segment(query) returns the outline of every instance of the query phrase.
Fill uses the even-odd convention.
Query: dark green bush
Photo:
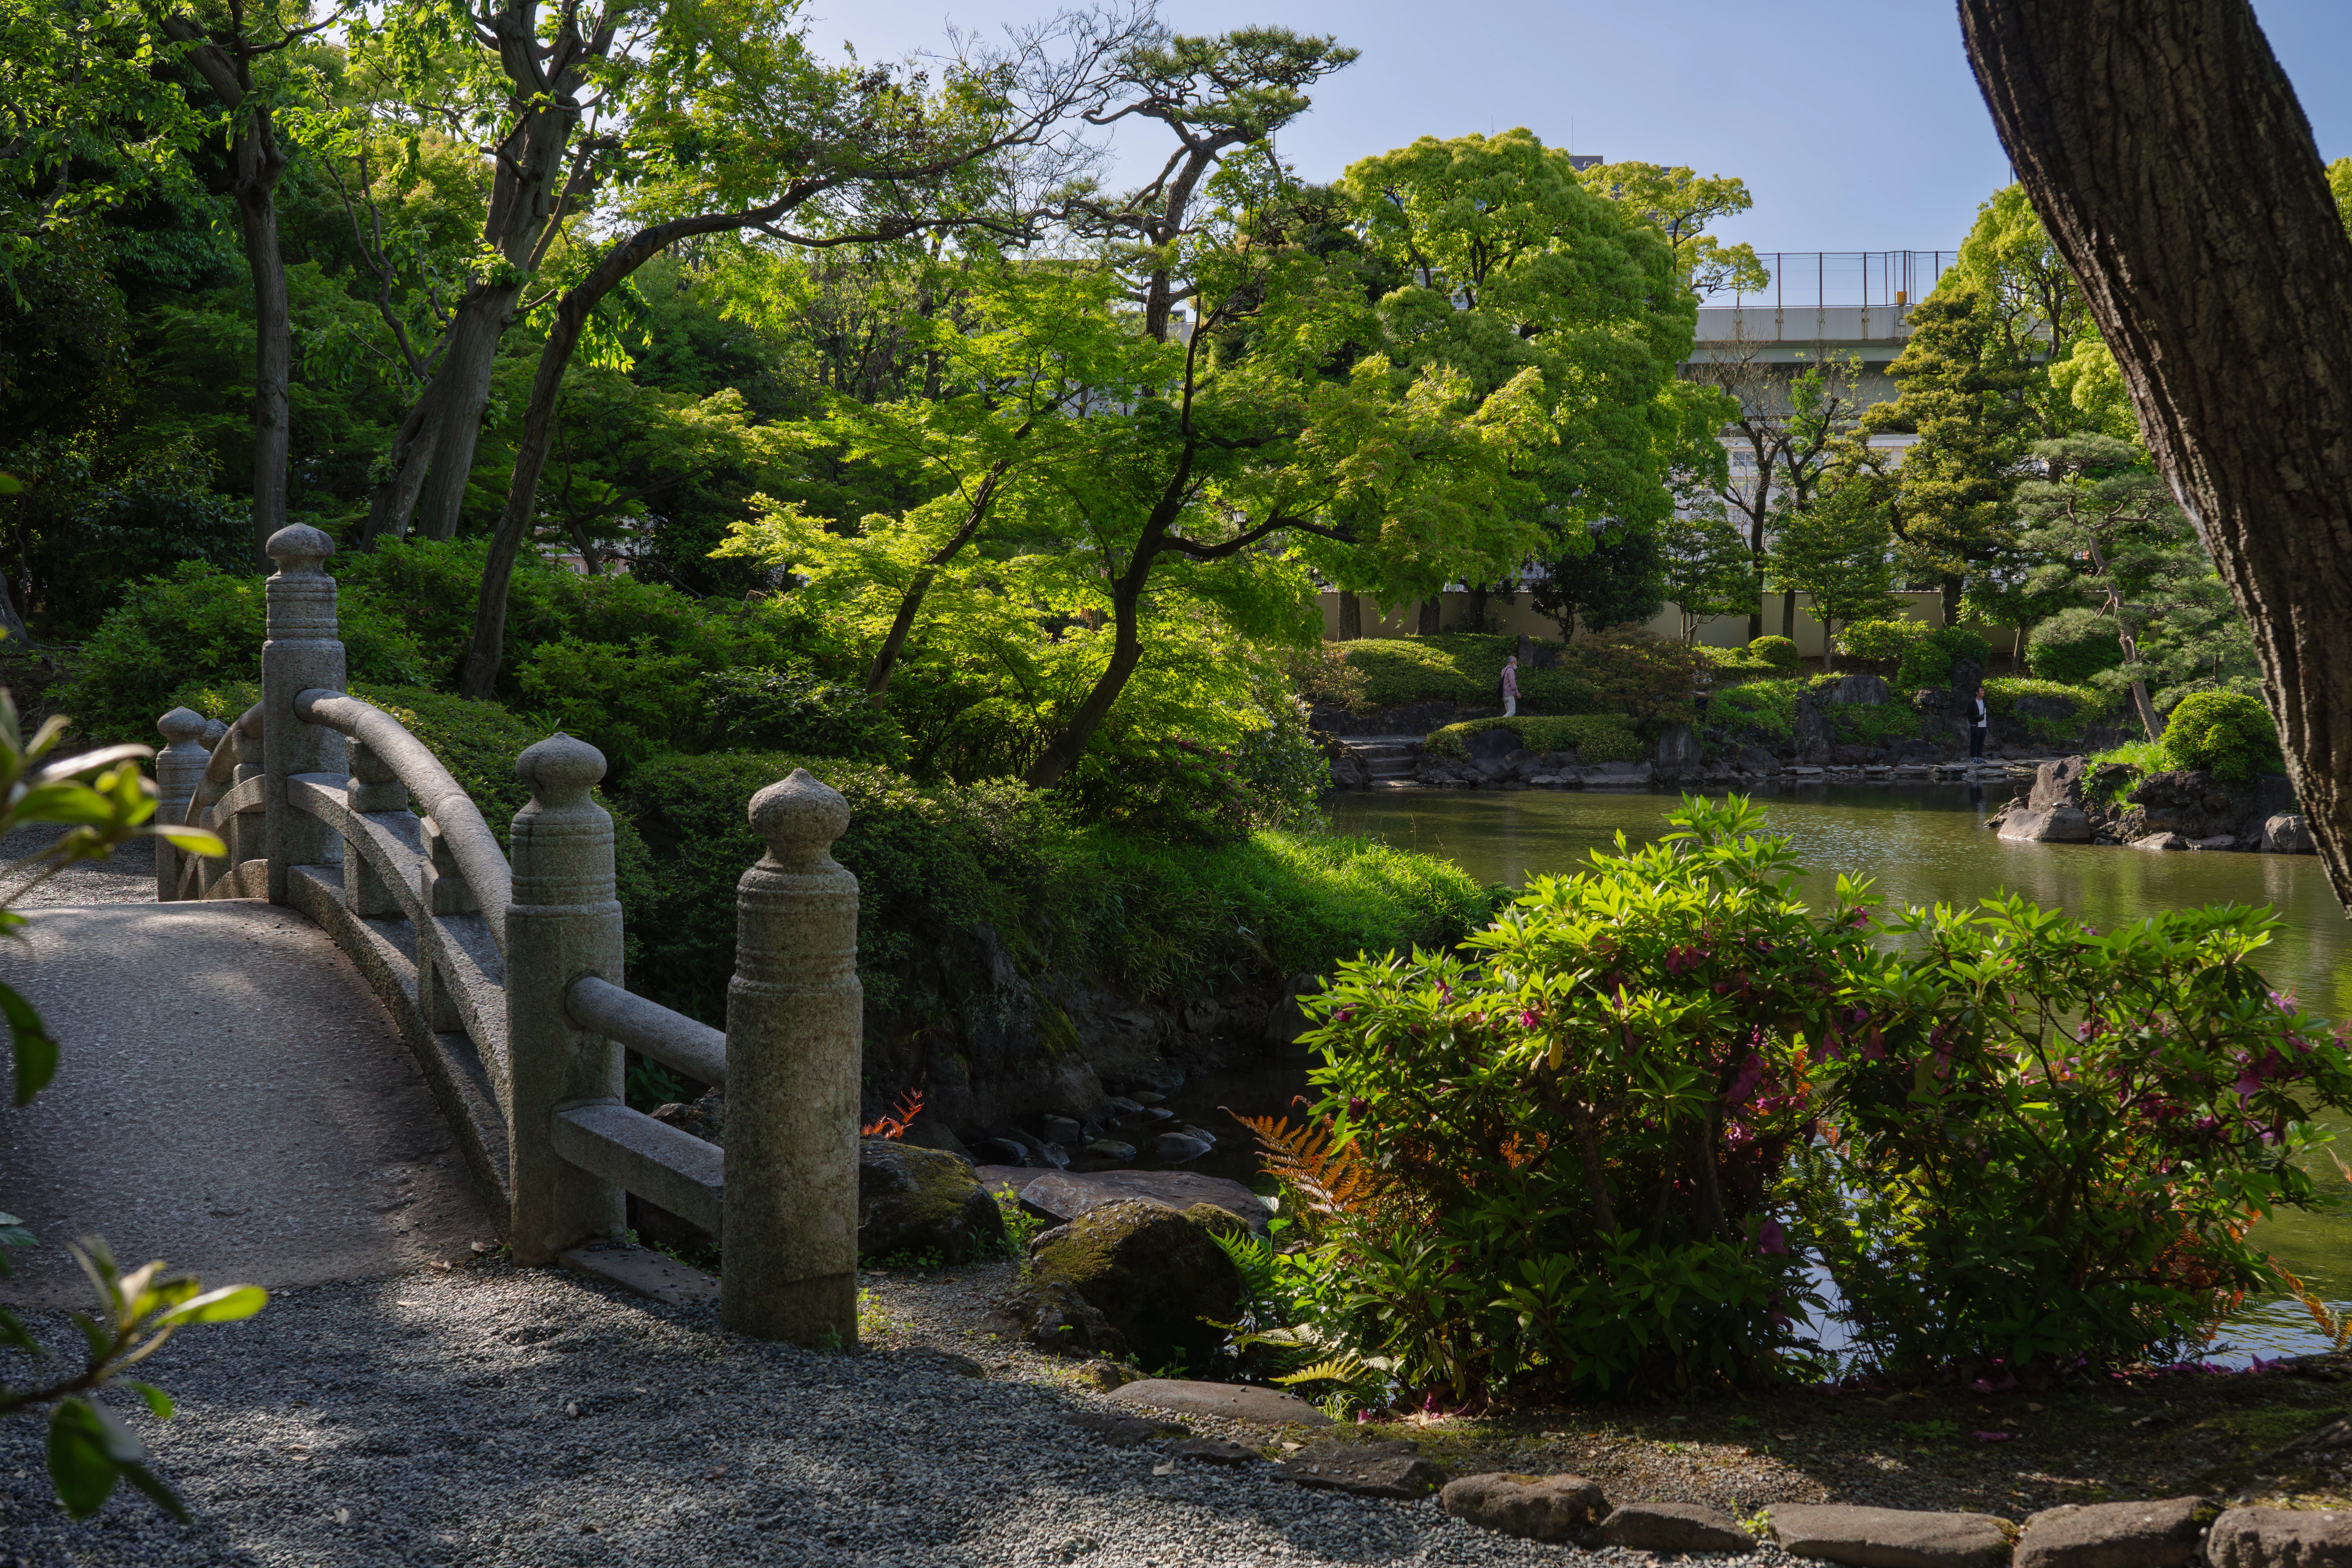
[[[2035,626],[2028,640],[2026,660],[2029,670],[2038,679],[2072,685],[2086,684],[2093,677],[2123,664],[2122,647],[2112,621],[2083,612],[2050,617]]]
[[[1904,652],[1894,681],[1901,689],[1913,690],[1950,684],[1955,662],[1968,659],[1982,670],[1990,656],[1990,645],[1977,633],[1964,626],[1943,626],[1914,641]]]
[[[951,966],[976,926],[989,924],[1026,967],[1097,975],[1134,994],[1169,999],[1196,994],[1237,973],[1265,981],[1324,968],[1360,949],[1458,940],[1488,909],[1484,889],[1449,863],[1359,839],[1263,831],[1235,844],[1173,844],[1106,826],[1071,828],[1037,795],[1014,784],[919,788],[898,773],[841,760],[728,753],[656,759],[630,777],[623,795],[654,857],[653,896],[630,913],[644,946],[632,985],[670,1005],[718,1024],[733,961],[735,883],[763,850],[745,816],[750,795],[802,764],[850,800],[853,822],[834,852],[860,879],[860,969],[869,1003],[882,1012],[922,1014],[958,1004]]]
[[[1328,761],[1308,729],[1307,714],[1294,703],[1276,703],[1271,725],[1226,751],[1180,739],[1148,744],[1117,732],[1102,735],[1055,787],[1055,806],[1074,823],[1134,826],[1169,839],[1213,843],[1242,837],[1259,828],[1293,826],[1314,812],[1321,795],[1330,787]]]
[[[906,761],[906,740],[896,721],[868,701],[862,688],[824,680],[803,666],[780,668],[772,666],[712,670],[700,678],[703,729],[710,744],[725,748],[780,751],[841,757],[900,765]]]
[[[1775,668],[1792,674],[1801,668],[1801,658],[1797,645],[1791,638],[1777,636],[1765,636],[1750,640],[1747,652]]]
[[[2263,700],[2240,692],[2204,691],[2187,696],[2170,711],[2159,745],[2167,768],[2209,770],[2218,778],[2242,784],[2261,773],[2284,772],[2284,764],[2277,730]]]
[[[1804,683],[1795,679],[1748,680],[1717,692],[1710,705],[1709,719],[1727,729],[1767,740],[1787,742],[1794,737],[1795,703]]]
[[[1515,637],[1465,633],[1360,640],[1342,645],[1349,664],[1366,677],[1359,701],[1363,709],[1379,709],[1427,701],[1452,701],[1467,705],[1500,704],[1500,669],[1517,647]]]
[[[70,678],[52,693],[52,708],[74,718],[77,732],[101,740],[155,743],[154,721],[173,704],[173,692],[195,680],[218,687],[258,679],[266,621],[261,577],[230,573],[197,561],[133,586],[83,646]],[[424,660],[409,634],[362,592],[341,594],[341,618],[350,679],[413,685],[425,678]]]
[[[2056,742],[2073,740],[2087,725],[2099,720],[2112,708],[2112,699],[2095,688],[2068,685],[2030,678],[1995,677],[1984,680],[1988,707],[1994,717],[2013,720],[2019,717],[2021,698],[2053,700],[2067,704],[2064,714],[2030,713],[2023,718],[2024,727],[2038,739]]]

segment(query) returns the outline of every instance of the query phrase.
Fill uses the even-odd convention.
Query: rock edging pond
[[[2315,853],[2312,837],[2288,782],[2283,774],[2262,774],[2244,784],[2228,782],[2204,771],[2180,770],[2146,773],[2121,763],[2104,763],[2078,755],[2040,765],[2031,784],[1985,819],[2004,839],[2027,842],[2073,842],[2158,850]]]

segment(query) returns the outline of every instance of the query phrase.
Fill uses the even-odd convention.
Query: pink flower
[[[1972,1435],[1979,1442],[2002,1442],[2014,1439],[2018,1435],[2005,1431],[1990,1430],[1979,1430]]]
[[[1760,1253],[1766,1255],[1786,1255],[1788,1249],[1784,1227],[1777,1220],[1767,1218],[1759,1229],[1758,1243]]]
[[[1522,1010],[1518,1016],[1518,1021],[1521,1027],[1527,1029],[1533,1029],[1538,1026],[1538,1016],[1530,1010]]]

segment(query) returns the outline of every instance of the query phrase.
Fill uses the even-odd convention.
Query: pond
[[[1772,831],[1790,837],[1818,895],[1826,902],[1838,874],[1871,879],[1885,903],[1970,902],[2004,887],[2105,928],[2156,910],[2210,903],[2270,904],[2285,921],[2263,967],[2274,986],[2329,1018],[2352,1018],[2352,932],[2315,857],[2245,854],[2155,853],[2084,845],[2007,843],[1979,824],[2009,792],[1958,785],[1815,786],[1759,796]],[[1569,873],[1621,833],[1636,844],[1659,833],[1677,797],[1650,792],[1397,790],[1339,795],[1330,805],[1333,826],[1452,859],[1482,880],[1517,885],[1530,874]],[[2352,1201],[2330,1213],[2290,1215],[2267,1224],[2258,1233],[2276,1257],[2340,1310],[2352,1293]],[[2319,1349],[2323,1342],[2297,1303],[2253,1303],[2231,1324],[2226,1340],[2242,1352],[2268,1356]],[[2318,1154],[2323,1188],[2336,1184],[2326,1153]]]

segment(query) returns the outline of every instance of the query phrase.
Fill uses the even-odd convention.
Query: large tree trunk
[[[429,470],[417,498],[414,530],[426,538],[442,542],[455,537],[488,395],[498,346],[520,299],[520,283],[481,289],[467,300],[442,364],[447,382],[446,400],[440,407],[439,430],[429,458]]]
[[[1433,595],[1421,602],[1416,626],[1417,636],[1437,636],[1441,629],[1442,596]]]
[[[2120,365],[2153,453],[2252,626],[2269,703],[2280,725],[2288,768],[2339,900],[2352,902],[2352,256],[2308,124],[2246,0],[1959,0],[1965,44],[2007,151],[2046,229],[2080,279],[2095,320]]]
[[[1352,591],[1342,589],[1338,593],[1337,640],[1347,643],[1362,638],[1362,616],[1360,597]]]
[[[257,570],[269,571],[267,542],[286,525],[290,437],[290,313],[288,285],[274,204],[274,188],[286,163],[269,132],[268,110],[262,109],[236,142],[238,177],[235,195],[255,298],[256,371],[253,409],[253,558]]]
[[[1148,542],[1127,574],[1114,584],[1114,640],[1111,659],[1070,721],[1056,733],[1025,775],[1025,784],[1039,790],[1052,787],[1080,757],[1140,661],[1139,604],[1149,574],[1152,545]]]

